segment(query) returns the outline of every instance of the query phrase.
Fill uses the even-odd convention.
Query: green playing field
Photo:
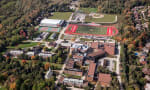
[[[107,27],[101,27],[93,26],[89,26],[85,25],[87,26],[82,25],[84,26],[79,25],[75,33],[79,33],[90,34],[95,34],[106,35],[107,33]]]

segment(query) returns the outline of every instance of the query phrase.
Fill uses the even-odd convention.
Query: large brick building
[[[64,73],[74,75],[78,76],[82,76],[83,74],[83,72],[81,71],[67,70],[65,70]]]
[[[90,63],[88,71],[88,74],[86,78],[87,81],[93,81],[94,79],[94,77],[96,65],[95,63]]]
[[[106,52],[107,53],[110,55],[115,55],[115,43],[105,43],[104,45],[104,49]]]
[[[101,86],[105,87],[109,87],[112,79],[110,74],[99,73],[98,80],[101,85]]]

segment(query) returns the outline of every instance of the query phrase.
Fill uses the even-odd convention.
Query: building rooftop
[[[100,49],[98,50],[96,51],[98,52],[94,52],[87,55],[90,57],[94,57],[101,56],[105,54],[105,51],[101,49]]]
[[[97,42],[92,42],[91,44],[91,48],[98,49],[98,47],[99,43]]]
[[[89,67],[88,76],[92,76],[91,75],[93,76],[95,72],[96,64],[94,63],[90,63]]]
[[[42,23],[47,24],[58,24],[63,20],[51,19],[44,19],[40,22]]]
[[[99,73],[98,80],[102,86],[109,86],[112,79],[110,74]]]
[[[69,60],[66,65],[66,68],[69,69],[73,68],[74,66],[74,61],[73,60]]]

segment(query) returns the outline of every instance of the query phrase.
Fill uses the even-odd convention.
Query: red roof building
[[[94,76],[96,65],[95,63],[90,63],[88,73],[87,78],[86,76],[87,81],[93,81],[94,77]]]
[[[75,62],[73,60],[69,60],[66,65],[66,69],[72,69],[74,66]]]
[[[95,58],[100,57],[105,55],[105,51],[101,49],[100,49],[95,52],[88,54],[89,57],[91,57]]]
[[[85,63],[86,64],[90,65],[88,64],[93,63],[95,62],[92,60],[86,60]]]
[[[76,54],[72,56],[74,57],[72,58],[76,59],[83,60],[83,56],[81,55]]]
[[[91,44],[91,48],[98,49],[99,47],[99,43],[97,42],[92,42]]]
[[[101,86],[105,87],[109,87],[112,79],[110,74],[107,74],[99,73],[98,80],[100,82]]]
[[[104,46],[104,48],[107,54],[108,53],[110,55],[115,55],[115,43],[105,43]]]

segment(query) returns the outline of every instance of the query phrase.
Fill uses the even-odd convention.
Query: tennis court
[[[46,32],[60,32],[60,28],[48,27],[39,27],[39,31]]]

